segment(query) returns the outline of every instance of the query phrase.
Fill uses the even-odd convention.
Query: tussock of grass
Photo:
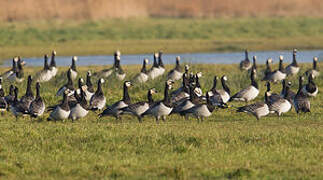
[[[293,110],[279,118],[273,115],[264,118],[259,121],[247,114],[238,114],[232,109],[216,110],[211,117],[202,123],[197,123],[195,119],[187,121],[177,116],[168,117],[167,123],[156,124],[153,118],[147,117],[141,125],[135,118],[126,115],[121,123],[112,118],[104,118],[98,121],[95,113],[91,112],[88,116],[73,123],[69,120],[55,123],[46,121],[47,113],[42,118],[32,121],[28,118],[21,118],[16,122],[10,112],[0,116],[0,177],[13,179],[68,178],[78,179],[98,178],[147,179],[155,178],[168,179],[184,179],[201,178],[205,179],[226,178],[241,178],[296,179],[304,177],[319,179],[323,177],[322,170],[322,119],[322,96],[320,92],[317,97],[311,100],[312,112],[298,116]],[[195,72],[200,71],[204,72],[201,82],[204,92],[211,88],[213,76],[227,74],[228,78],[228,83],[234,93],[249,83],[247,76],[239,71],[237,65],[194,65],[191,69]],[[154,87],[160,92],[153,98],[161,100],[165,75],[149,83],[133,87],[129,92],[134,102],[145,99],[147,88]],[[42,84],[41,93],[45,99],[47,105],[56,104],[59,100],[53,94],[64,83],[63,79]],[[122,82],[108,80],[104,86],[104,91],[109,105],[122,97]],[[140,68],[139,66],[124,66],[128,78],[131,79]],[[84,78],[88,69],[98,71],[104,67],[79,67],[80,73]],[[263,81],[260,85],[261,91],[256,101],[262,101],[265,89]],[[26,74],[33,74],[41,68],[26,68]],[[297,90],[297,77],[290,77],[293,84],[293,91]],[[322,76],[315,80],[320,88],[323,84]],[[280,85],[276,84],[272,86],[274,92],[280,92]],[[302,73],[312,65],[302,64]],[[25,90],[25,83],[17,85]],[[61,74],[67,68],[59,68]],[[236,106],[245,104],[234,102]],[[176,82],[176,87],[180,86],[180,82]],[[8,83],[3,86],[8,89]]]

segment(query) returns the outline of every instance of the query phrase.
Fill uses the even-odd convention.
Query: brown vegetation
[[[0,0],[0,20],[5,21],[36,19],[91,19],[114,18],[145,17],[213,17],[226,16],[230,17],[249,16],[314,16],[323,17],[323,4],[321,0],[233,0],[148,0]]]

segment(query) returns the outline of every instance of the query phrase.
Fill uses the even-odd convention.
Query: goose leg
[[[164,122],[166,122],[166,116],[162,116],[163,123]]]

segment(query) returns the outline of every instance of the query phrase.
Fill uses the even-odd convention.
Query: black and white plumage
[[[255,77],[257,77],[257,61],[256,63],[257,57],[255,56],[253,56],[253,62],[252,66],[249,70],[251,71],[249,72],[254,71],[255,71]]]
[[[128,92],[128,88],[132,86],[132,83],[129,81],[125,81],[123,85],[123,99],[121,100],[116,102],[110,106],[107,107],[99,116],[99,117],[108,116],[112,116],[118,119],[121,117],[119,116],[122,111],[119,109],[126,107],[130,104],[131,104],[131,99]]]
[[[88,103],[85,97],[86,86],[83,86],[83,84],[81,84],[81,88],[80,88],[76,91],[75,91],[74,95],[77,101],[76,105],[72,107],[69,116],[69,118],[73,120],[72,121],[85,117],[88,113],[89,109]]]
[[[23,106],[23,103],[22,102],[18,100],[18,97],[19,91],[17,87],[15,87],[14,93],[15,95],[14,100],[10,108],[11,111],[16,118],[17,119],[19,118],[17,117],[28,115],[28,111],[25,110]]]
[[[155,104],[155,103],[152,97],[153,93],[154,94],[158,92],[154,89],[156,88],[152,88],[151,90],[150,88],[147,94],[147,97],[148,101],[143,101],[128,105],[129,106],[119,109],[122,111],[121,114],[131,114],[137,117],[139,122],[142,122],[142,118],[141,115],[145,112],[151,107]]]
[[[266,68],[264,72],[264,76],[262,80],[264,81],[268,81],[269,80],[272,73],[271,62],[272,64],[272,59],[270,58],[269,57],[266,61]]]
[[[74,90],[73,81],[71,77],[71,73],[72,71],[70,68],[67,72],[67,83],[65,84],[60,88],[59,89],[56,94],[56,96],[62,96],[66,90],[69,90],[70,94],[68,96],[72,95],[73,93],[74,95],[75,88]]]
[[[76,62],[78,58],[76,57],[78,56],[73,56],[72,59],[72,63],[69,69],[70,69],[71,73],[70,71],[71,75],[71,79],[74,80],[77,78],[78,73],[76,67]]]
[[[250,77],[251,81],[251,85],[240,91],[232,96],[229,101],[233,101],[234,100],[239,101],[243,101],[247,102],[252,100],[256,98],[257,97],[259,93],[259,89],[258,84],[255,80],[255,71],[252,71]]]
[[[303,86],[302,90],[304,94],[310,97],[315,97],[317,95],[318,91],[318,87],[313,80],[313,75],[309,75],[308,78],[308,82],[307,84]]]
[[[2,77],[0,77],[0,111],[6,111],[8,107],[8,104],[5,98],[5,93],[2,87]]]
[[[181,65],[180,64],[180,56],[177,56],[176,59],[176,64],[175,68],[170,71],[167,76],[167,79],[170,80],[176,81],[181,79],[183,74]]]
[[[183,91],[185,86],[187,86],[188,87],[190,83],[189,80],[189,74],[188,69],[189,71],[189,66],[187,65],[185,65],[185,71],[182,76],[182,86],[175,90],[171,93],[171,97],[173,97],[182,92]]]
[[[126,76],[126,74],[122,68],[121,65],[121,60],[120,56],[118,56],[116,57],[115,72],[116,78],[120,81],[124,80]]]
[[[307,70],[305,73],[307,76],[312,75],[313,75],[313,78],[315,78],[319,76],[320,74],[320,72],[317,66],[318,60],[317,56],[316,58],[315,56],[313,59],[313,65],[312,69]]]
[[[18,57],[17,64],[16,62],[17,66],[14,71],[14,73],[9,76],[8,79],[11,83],[18,82],[16,83],[21,83],[24,79],[24,68],[23,70],[24,61],[20,59],[22,58]]]
[[[194,77],[195,77],[195,82],[196,86],[195,84],[196,91],[199,92],[197,94],[199,97],[203,95],[203,93],[199,80],[202,76],[202,72],[198,72]]]
[[[102,89],[102,84],[104,83],[104,79],[102,78],[101,77],[98,81],[97,89],[93,96],[91,97],[90,102],[90,109],[93,110],[101,110],[105,107],[106,103],[106,97],[105,97],[103,92]]]
[[[213,86],[208,93],[210,96],[210,100],[213,105],[215,105],[219,106],[223,104],[224,104],[224,102],[220,94],[217,90],[216,88],[217,84],[218,78],[219,77],[215,76],[214,75]]]
[[[237,108],[237,112],[245,112],[250,114],[256,117],[258,121],[261,117],[267,116],[269,113],[269,109],[268,105],[264,102],[255,102],[257,103],[247,105],[245,106],[239,107]]]
[[[155,117],[157,123],[158,123],[160,118],[164,121],[166,120],[166,116],[168,116],[171,112],[173,108],[173,104],[171,103],[168,91],[172,88],[173,81],[166,81],[165,85],[164,94],[164,99],[155,103],[155,104],[146,111],[141,115],[143,117],[147,115],[151,115]]]
[[[2,79],[4,80],[11,76],[12,75],[17,71],[17,67],[18,57],[14,57],[12,60],[12,68],[1,75],[0,77],[4,78]]]
[[[291,89],[290,91],[291,83],[292,82],[288,82],[287,85],[285,80],[283,80],[282,83],[282,90],[280,94],[280,96],[286,99],[292,104],[293,104],[293,100],[296,94],[297,93],[294,93]]]
[[[147,67],[148,61],[149,60],[145,58],[143,61],[143,63],[140,73],[135,76],[133,80],[134,82],[139,83],[145,83],[149,79]]]
[[[208,91],[206,94],[206,103],[198,104],[186,110],[180,112],[180,115],[185,116],[187,119],[189,114],[194,116],[199,120],[203,121],[204,119],[205,118],[211,116],[213,111],[214,111],[215,107],[210,100],[210,96]]]
[[[277,94],[272,94],[270,91],[270,84],[271,83],[267,82],[267,90],[265,94],[265,101],[269,108],[270,113],[275,113],[279,116],[281,116],[282,113],[284,113],[288,112],[291,108],[292,106],[290,102],[286,99],[282,97]]]
[[[36,84],[36,95],[35,99],[31,102],[29,109],[29,114],[30,116],[35,118],[40,116],[43,115],[43,114],[45,110],[45,103],[41,96],[40,95],[40,85],[38,81]]]
[[[56,66],[56,62],[55,58],[56,56],[56,52],[54,49],[52,52],[50,65],[49,68],[49,69],[51,73],[52,77],[55,77],[57,73],[58,69]]]
[[[283,66],[283,56],[280,56],[279,59],[279,69],[274,71],[271,73],[270,73],[268,78],[266,79],[270,81],[271,81],[275,83],[275,82],[279,82],[285,79],[287,75],[285,71],[285,68]]]
[[[299,72],[300,68],[297,62],[296,57],[297,50],[295,48],[293,51],[293,60],[291,64],[290,64],[286,67],[286,71],[287,75],[295,75]]]
[[[212,101],[212,97],[214,93],[218,94],[221,98],[222,99],[222,103],[227,103],[229,101],[230,97],[230,93],[231,93],[230,89],[227,85],[226,83],[227,79],[227,76],[225,75],[224,74],[221,78],[221,82],[223,89],[216,89],[217,77],[217,76],[214,77],[214,81],[213,88],[212,86],[210,97],[211,95],[211,103]]]
[[[195,87],[190,86],[189,90],[190,92],[190,94],[189,99],[186,99],[179,104],[174,106],[174,107],[171,113],[172,114],[180,113],[181,112],[191,108],[197,104],[199,104],[203,103],[203,102],[202,98],[199,97],[195,94],[198,92],[195,92]]]
[[[70,113],[70,109],[69,105],[68,94],[70,93],[68,89],[63,93],[63,101],[59,104],[55,106],[54,107],[51,112],[47,120],[52,120],[54,121],[67,119],[69,117]]]
[[[87,88],[85,92],[86,98],[87,101],[89,102],[91,98],[94,94],[95,93],[93,85],[91,79],[92,75],[90,71],[87,72],[86,84]]]
[[[8,107],[9,109],[12,104],[13,104],[15,96],[14,93],[15,87],[11,84],[9,88],[9,93],[6,97],[5,95],[5,99],[8,105]]]
[[[48,64],[48,56],[46,53],[44,56],[44,67],[41,71],[36,74],[35,81],[38,82],[46,82],[50,80],[51,80],[52,76],[53,78],[52,73]]]
[[[243,70],[249,70],[252,66],[252,64],[249,59],[248,54],[248,50],[245,50],[245,59],[240,62],[240,69]]]
[[[306,95],[302,90],[304,78],[305,77],[301,76],[299,78],[299,88],[296,95],[295,94],[294,101],[293,99],[295,109],[297,113],[304,112],[310,112],[310,102]]]
[[[116,65],[117,57],[120,57],[121,54],[120,51],[117,50],[114,54],[114,62],[113,66],[107,69],[103,69],[103,70],[97,73],[95,73],[95,76],[97,76],[101,78],[108,78],[115,70]]]
[[[159,72],[159,76],[163,75],[165,71],[165,69],[162,58],[163,52],[161,51],[159,51],[158,56],[158,64]]]
[[[31,87],[32,83],[32,78],[29,74],[28,78],[26,91],[25,95],[21,97],[20,102],[21,105],[20,105],[22,109],[23,109],[26,114],[28,114],[30,105],[31,103],[35,98]]]
[[[159,55],[158,53],[154,53],[154,58],[153,65],[149,71],[148,70],[148,75],[150,79],[154,79],[158,77],[160,75],[160,71],[159,66],[157,60]]]

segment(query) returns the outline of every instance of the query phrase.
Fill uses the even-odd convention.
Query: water
[[[166,64],[175,64],[175,56],[180,56],[182,62],[186,63],[213,64],[232,64],[239,63],[244,57],[244,52],[232,52],[228,53],[196,53],[174,54],[163,54],[163,62]],[[274,59],[274,63],[278,63],[279,55],[283,55],[285,63],[291,62],[292,58],[292,51],[265,51],[259,52],[249,52],[249,58],[252,59],[252,56],[257,55],[257,62],[261,64],[265,63],[266,59],[270,57]],[[113,64],[114,58],[112,55],[98,55],[94,56],[78,56],[77,66],[102,65]],[[153,54],[140,54],[138,55],[121,55],[121,64],[141,64],[144,58],[149,58],[149,64],[152,64],[153,60]],[[320,60],[323,59],[323,50],[315,50],[311,51],[299,51],[297,54],[297,59],[299,63],[312,62],[313,57],[315,56],[319,57]],[[34,58],[24,58],[28,66],[43,66],[43,57],[36,57]],[[57,66],[69,66],[71,63],[71,57],[61,57],[57,56],[56,59]],[[2,66],[6,67],[11,66],[11,60],[6,60]]]

